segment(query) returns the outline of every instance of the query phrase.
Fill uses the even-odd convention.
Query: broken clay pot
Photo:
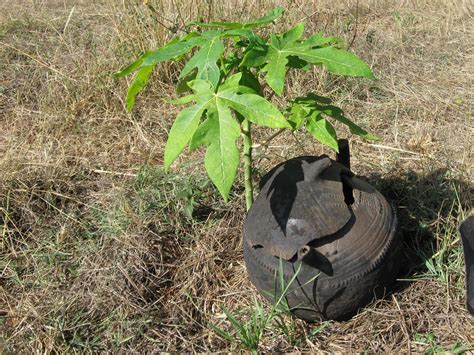
[[[286,283],[297,273],[286,294],[286,299],[291,310],[297,317],[310,321],[329,319],[340,320],[348,319],[373,299],[375,295],[386,293],[396,279],[400,260],[400,245],[396,231],[397,220],[393,209],[381,194],[369,184],[354,176],[348,168],[348,160],[344,165],[325,156],[317,157],[304,156],[286,161],[276,166],[262,178],[260,186],[261,191],[248,213],[244,227],[244,256],[250,280],[262,294],[271,300],[282,291],[279,272],[283,270],[284,279]]]

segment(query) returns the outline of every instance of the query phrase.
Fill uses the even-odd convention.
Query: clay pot
[[[349,318],[372,300],[375,295],[386,293],[396,279],[400,260],[400,244],[396,232],[396,217],[391,206],[379,192],[367,183],[353,175],[347,167],[325,156],[317,157],[304,156],[292,159],[278,165],[262,178],[259,194],[249,212],[244,225],[244,256],[250,280],[262,294],[270,300],[281,292],[278,273],[282,264],[284,278],[288,283],[298,270],[297,276],[285,297],[291,310],[297,317],[310,321],[325,319],[343,320]]]

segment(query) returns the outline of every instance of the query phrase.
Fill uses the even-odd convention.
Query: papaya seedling
[[[152,72],[158,64],[168,61],[184,62],[176,88],[178,94],[190,93],[172,101],[176,105],[187,105],[178,114],[170,130],[164,153],[164,168],[166,172],[187,146],[192,151],[201,146],[206,146],[204,164],[208,175],[226,202],[238,172],[242,151],[246,204],[248,210],[253,203],[252,166],[252,128],[256,126],[293,130],[305,129],[318,141],[334,150],[338,151],[337,134],[330,120],[335,120],[347,125],[353,134],[372,140],[377,138],[347,118],[339,107],[332,105],[330,99],[310,92],[305,96],[288,100],[287,106],[280,109],[270,101],[270,96],[283,94],[288,70],[303,70],[312,65],[323,65],[331,74],[373,78],[373,73],[367,64],[355,55],[344,49],[344,42],[339,38],[318,33],[304,37],[304,22],[299,23],[285,32],[260,36],[258,28],[272,24],[284,13],[283,8],[277,7],[265,16],[249,22],[214,22],[206,23],[195,21],[188,24],[186,35],[173,39],[162,47],[145,53],[132,63],[115,74],[118,77],[136,73],[128,90],[127,99],[127,110],[133,109],[136,96],[149,81]]]

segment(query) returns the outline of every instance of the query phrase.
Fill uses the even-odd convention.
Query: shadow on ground
[[[427,175],[419,175],[413,171],[408,171],[393,177],[382,176],[374,174],[364,178],[375,187],[396,207],[398,219],[398,230],[402,237],[404,244],[404,258],[401,271],[400,278],[409,278],[415,275],[429,272],[427,262],[440,254],[449,252],[452,247],[459,247],[458,228],[464,216],[464,211],[469,211],[472,207],[472,203],[474,186],[466,181],[450,177],[449,169],[438,169]],[[397,290],[406,287],[406,283],[398,283]]]

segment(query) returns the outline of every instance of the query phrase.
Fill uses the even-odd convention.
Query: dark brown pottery
[[[374,187],[351,174],[348,162],[344,165],[325,156],[317,157],[304,156],[292,159],[278,165],[262,178],[260,193],[249,211],[244,227],[244,256],[250,279],[259,291],[272,301],[281,291],[279,270],[283,270],[284,280],[288,283],[297,271],[297,276],[291,284],[286,296],[289,307],[297,317],[310,321],[325,319],[343,320],[349,318],[373,299],[375,295],[386,293],[396,279],[400,258],[400,247],[396,232],[396,218],[393,208]]]

